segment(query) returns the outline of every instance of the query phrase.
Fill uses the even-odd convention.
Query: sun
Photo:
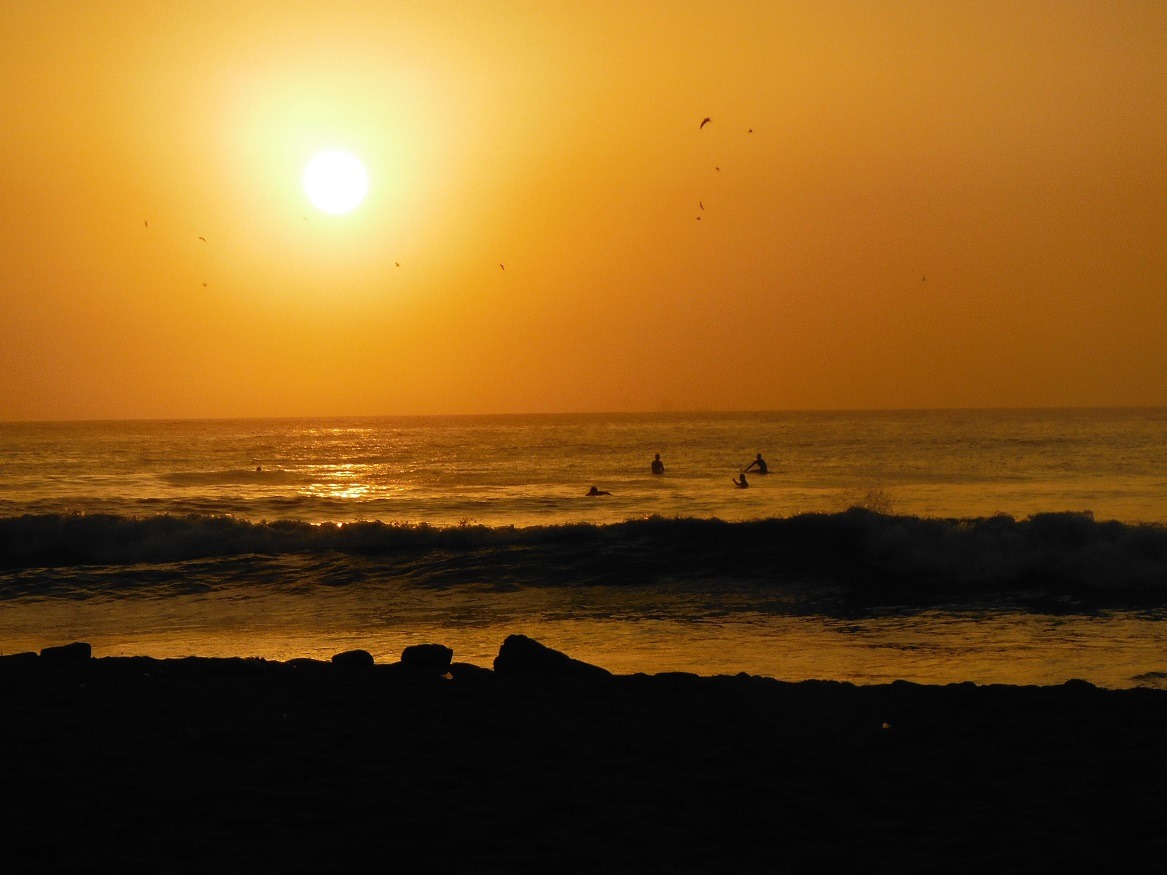
[[[304,189],[309,199],[318,209],[331,214],[342,214],[352,211],[364,200],[368,187],[368,177],[365,169],[358,159],[348,152],[334,149],[321,152],[314,156],[306,166],[303,178]]]

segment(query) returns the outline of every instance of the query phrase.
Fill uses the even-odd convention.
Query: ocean
[[[0,423],[0,654],[80,640],[91,642],[95,655],[315,657],[358,647],[393,662],[407,644],[434,641],[454,647],[456,660],[489,666],[505,635],[516,631],[616,672],[758,673],[782,679],[1049,684],[1078,677],[1108,687],[1167,686],[1167,409],[648,414],[36,423]],[[770,473],[747,472],[748,489],[733,482],[760,453]],[[653,477],[649,464],[659,452],[666,472]]]

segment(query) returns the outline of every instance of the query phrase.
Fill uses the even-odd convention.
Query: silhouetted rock
[[[412,670],[431,672],[440,674],[448,671],[451,664],[453,653],[452,649],[443,645],[430,643],[407,646],[402,652],[401,661],[403,666]]]
[[[611,677],[611,673],[602,668],[570,657],[523,635],[510,635],[504,641],[494,662],[494,668],[497,673],[514,676],[579,677],[596,678]]]
[[[368,651],[361,649],[356,649],[335,654],[331,657],[331,661],[334,665],[347,667],[356,666],[370,666],[374,665],[374,658]]]
[[[92,654],[91,645],[84,642],[76,642],[65,645],[45,648],[40,651],[41,658],[64,662],[80,662],[89,660]]]

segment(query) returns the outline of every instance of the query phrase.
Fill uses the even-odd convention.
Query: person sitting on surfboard
[[[749,485],[745,475],[744,471],[739,475],[740,479],[735,477],[733,480],[734,484],[740,488],[744,489],[749,487]]]
[[[757,467],[759,474],[764,475],[768,474],[768,468],[767,464],[759,452],[756,459],[747,466],[743,471],[748,471],[755,467]]]
[[[664,466],[659,453],[657,453],[651,465],[652,474],[657,475],[663,475],[664,471]]]

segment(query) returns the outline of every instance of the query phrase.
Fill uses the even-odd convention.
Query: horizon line
[[[245,416],[156,416],[49,418],[41,419],[0,419],[0,425],[22,425],[128,423],[227,422],[317,420],[382,420],[395,419],[430,420],[439,419],[528,418],[642,416],[647,417],[765,415],[847,414],[1032,412],[1141,411],[1167,410],[1167,404],[1103,404],[1096,405],[963,406],[941,407],[878,407],[734,409],[697,408],[670,410],[543,411],[482,412],[472,413],[378,413],[288,414]]]

